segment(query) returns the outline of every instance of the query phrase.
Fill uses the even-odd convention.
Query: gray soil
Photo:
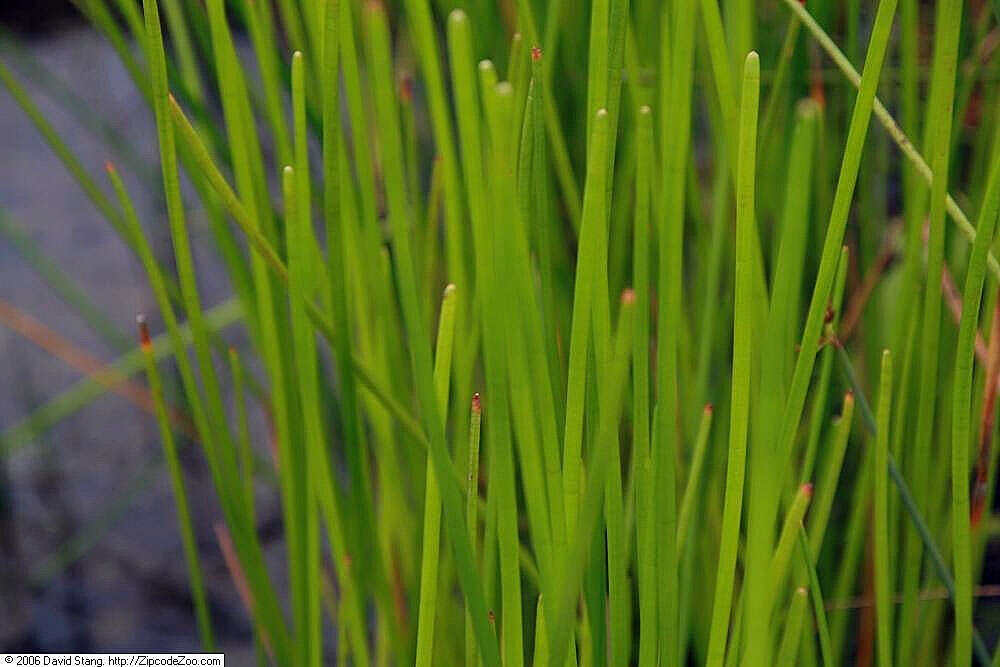
[[[155,422],[149,415],[114,394],[105,394],[12,454],[0,458],[0,650],[178,651],[199,649],[173,501]],[[159,187],[156,168],[157,154],[152,116],[107,41],[79,27],[16,47],[0,41],[0,58],[15,70],[47,117],[102,188],[109,192],[102,165],[113,158],[123,174],[159,255],[169,262],[170,250]],[[136,313],[149,313],[154,335],[163,329],[141,268],[4,88],[0,90],[0,214],[19,225],[94,303],[112,325],[131,341]],[[221,556],[212,527],[219,514],[209,478],[195,446],[182,453],[217,635],[234,664],[249,664],[250,626]],[[82,373],[6,326],[0,324],[0,432],[80,380]],[[36,319],[81,350],[104,362],[119,354],[58,296],[4,236],[0,236],[0,300]],[[230,290],[216,259],[204,250],[195,253],[205,306],[224,301]],[[77,96],[72,112],[50,94],[53,86],[19,62],[23,57],[40,62]],[[281,550],[272,494],[261,488],[262,528],[269,535],[269,555],[277,566]],[[127,151],[113,151],[79,118],[94,117],[121,136]],[[210,245],[194,214],[194,243],[203,250]],[[54,568],[61,554],[73,556]]]

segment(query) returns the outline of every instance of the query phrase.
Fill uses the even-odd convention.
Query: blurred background
[[[141,268],[5,89],[0,89],[0,388],[0,651],[197,651],[199,646],[172,498],[155,421],[142,404],[143,376],[117,394],[86,378],[136,345],[135,314],[154,310],[154,301]],[[136,197],[140,218],[153,229],[150,235],[163,261],[170,257],[159,184],[156,135],[151,116],[108,41],[91,29],[66,0],[0,0],[0,58],[20,79],[53,127],[79,155],[85,169],[104,187],[102,165],[112,158]],[[181,451],[211,605],[221,646],[238,666],[241,651],[252,651],[250,626],[231,580],[214,531],[217,512],[203,460]],[[231,291],[213,255],[196,256],[206,307],[224,302]],[[281,531],[268,490],[260,489],[261,535],[276,553]],[[207,233],[194,222],[196,252],[199,232]],[[153,331],[163,330],[154,317]]]

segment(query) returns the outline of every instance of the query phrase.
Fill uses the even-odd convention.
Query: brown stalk
[[[875,261],[866,273],[860,285],[851,295],[840,326],[839,338],[841,342],[846,342],[855,331],[865,308],[874,290],[885,271],[896,256],[895,247],[890,238],[883,245]],[[962,298],[957,286],[947,266],[944,266],[942,276],[942,294],[949,311],[956,323],[960,323],[962,308]],[[975,346],[976,357],[980,364],[986,365],[988,360],[987,347],[981,333],[977,330]]]
[[[846,611],[871,608],[875,605],[874,597],[870,595],[864,595],[840,601],[828,601],[824,607],[829,611]],[[946,588],[940,587],[919,592],[919,601],[947,600],[950,596]],[[987,598],[1000,597],[1000,585],[984,585],[976,588],[973,593],[974,598]],[[901,604],[903,596],[900,592],[892,596],[892,604]]]
[[[400,627],[407,627],[408,621],[405,587],[402,569],[397,553],[393,549],[391,558],[392,568],[391,572],[393,600],[397,617],[399,620]],[[351,562],[349,556],[345,564],[349,569]]]
[[[228,571],[239,596],[252,618],[255,611],[255,601],[239,559],[236,554],[230,534],[226,526],[218,521],[212,525]],[[261,633],[261,641],[270,657],[274,661],[274,655],[269,638],[262,628]]]
[[[947,266],[944,266],[942,276],[942,292],[948,307],[956,323],[960,323],[962,312],[962,298],[959,292],[956,284]],[[987,364],[988,357],[986,344],[981,334],[977,329],[975,344],[976,357],[980,364]]]
[[[986,365],[986,380],[984,389],[975,482],[972,493],[971,526],[974,532],[978,531],[987,498],[989,470],[992,448],[992,437],[995,415],[998,381],[1000,381],[1000,304],[994,307]]]

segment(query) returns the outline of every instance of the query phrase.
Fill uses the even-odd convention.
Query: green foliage
[[[997,21],[986,3],[939,0],[936,18],[911,1],[594,0],[592,3],[279,0],[80,0],[82,12],[113,43],[156,121],[160,179],[141,183],[165,197],[164,221],[140,221],[120,173],[107,167],[113,198],[44,116],[19,79],[19,68],[0,62],[0,80],[93,203],[142,263],[166,331],[134,352],[61,268],[33,246],[27,225],[0,220],[0,229],[69,305],[125,353],[109,372],[134,376],[145,364],[179,519],[193,602],[192,621],[208,649],[214,642],[182,470],[178,463],[173,398],[189,413],[238,567],[232,574],[244,595],[262,665],[822,665],[850,662],[863,650],[877,656],[878,664],[984,663],[991,657],[977,628],[973,593],[992,523],[974,518],[968,490],[973,467],[990,463],[999,267],[993,253],[1000,199],[1000,142],[986,120],[1000,117],[1000,58],[981,59]],[[0,456],[29,455],[31,439],[114,384],[91,377],[0,434]],[[190,213],[203,207],[235,297],[214,310],[202,307]],[[282,573],[265,560],[256,520],[255,483],[276,486],[285,537]],[[959,316],[944,309],[940,278],[947,271],[965,284]],[[170,234],[174,269],[160,264],[146,239],[157,223]],[[181,378],[176,398],[162,385],[157,363],[172,355]],[[263,405],[274,447],[261,447],[247,413]],[[247,349],[227,351],[220,330],[236,321],[246,330]],[[922,62],[917,37],[934,30],[934,61]],[[950,601],[923,602],[921,593],[943,584]],[[900,101],[902,127],[879,98]],[[993,471],[982,467],[985,497],[992,497]],[[875,614],[858,615],[856,599],[872,601]],[[68,556],[45,562],[51,578]]]

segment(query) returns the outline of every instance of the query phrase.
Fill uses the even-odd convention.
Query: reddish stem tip
[[[821,80],[818,76],[816,76],[811,88],[811,97],[821,108],[825,108],[826,104],[826,99]]]
[[[481,404],[481,399],[480,394],[477,392],[473,394],[472,401],[472,408],[473,412],[477,414],[481,414],[482,409]]]
[[[110,160],[105,162],[104,167],[107,173],[111,174],[115,172],[115,168],[112,162]]]
[[[147,348],[152,345],[148,327],[145,316],[141,314],[136,315],[136,320],[139,330],[140,342],[143,348]]]
[[[534,61],[539,61],[542,57],[542,51],[540,47],[534,46],[531,50],[531,56]]]
[[[408,103],[412,101],[413,92],[412,85],[412,78],[408,75],[403,77],[400,83],[400,93],[403,102]]]
[[[704,407],[704,412],[708,414],[713,414],[714,410],[714,406],[713,403],[709,402]]]
[[[635,303],[636,295],[634,289],[630,288],[627,288],[622,292],[621,301],[623,305],[629,305]]]
[[[808,483],[803,485],[800,489],[803,494],[808,498],[811,498],[813,493],[813,483]]]

